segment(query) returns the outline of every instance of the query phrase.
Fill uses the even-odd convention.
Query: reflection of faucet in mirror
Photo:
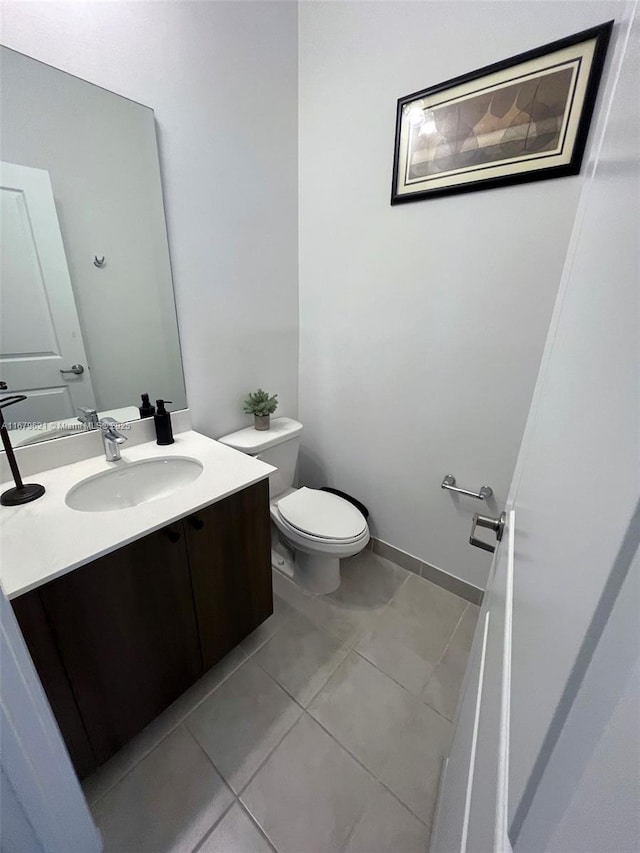
[[[85,425],[85,429],[97,429],[99,421],[98,414],[95,408],[79,407],[77,411],[79,412],[78,420]]]
[[[121,460],[120,445],[128,439],[115,429],[117,422],[114,418],[106,417],[99,421],[97,425],[101,429],[106,461],[111,462]]]

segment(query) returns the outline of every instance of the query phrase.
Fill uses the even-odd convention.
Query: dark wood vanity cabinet
[[[75,768],[81,779],[98,766],[90,743],[61,657],[53,636],[38,589],[14,599],[11,603],[35,666]]]
[[[265,480],[13,600],[14,610],[78,774],[83,777],[105,761],[272,613],[268,484]]]
[[[182,524],[174,524],[103,557],[40,588],[41,599],[67,673],[98,764],[104,761],[156,716],[200,676],[202,669],[198,635]]]
[[[263,481],[255,486],[233,495],[185,519],[185,528],[195,603],[199,627],[204,670],[209,669],[272,613],[273,607],[270,562],[270,519],[268,509],[268,481]],[[269,567],[257,572],[257,565]],[[242,529],[243,535],[238,535],[238,529]]]

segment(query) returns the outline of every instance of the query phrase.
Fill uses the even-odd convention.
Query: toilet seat
[[[367,522],[363,515],[354,505],[334,494],[304,487],[290,493],[275,503],[283,525],[297,534],[319,542],[333,542],[347,544],[360,540],[367,531]]]

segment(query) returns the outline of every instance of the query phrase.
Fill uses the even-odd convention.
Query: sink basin
[[[186,457],[160,457],[122,464],[112,470],[95,475],[80,482],[70,489],[66,496],[66,504],[74,510],[88,512],[114,511],[128,508],[167,496],[198,478],[204,469],[198,460]]]

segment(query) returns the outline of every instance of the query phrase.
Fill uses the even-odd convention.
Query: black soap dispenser
[[[150,404],[148,392],[141,395],[142,404],[139,408],[140,417],[141,419],[148,418],[154,415],[156,410],[154,406]]]
[[[168,445],[174,443],[170,413],[165,408],[165,402],[172,402],[159,399],[156,402],[156,410],[154,417],[155,428],[158,445]]]

